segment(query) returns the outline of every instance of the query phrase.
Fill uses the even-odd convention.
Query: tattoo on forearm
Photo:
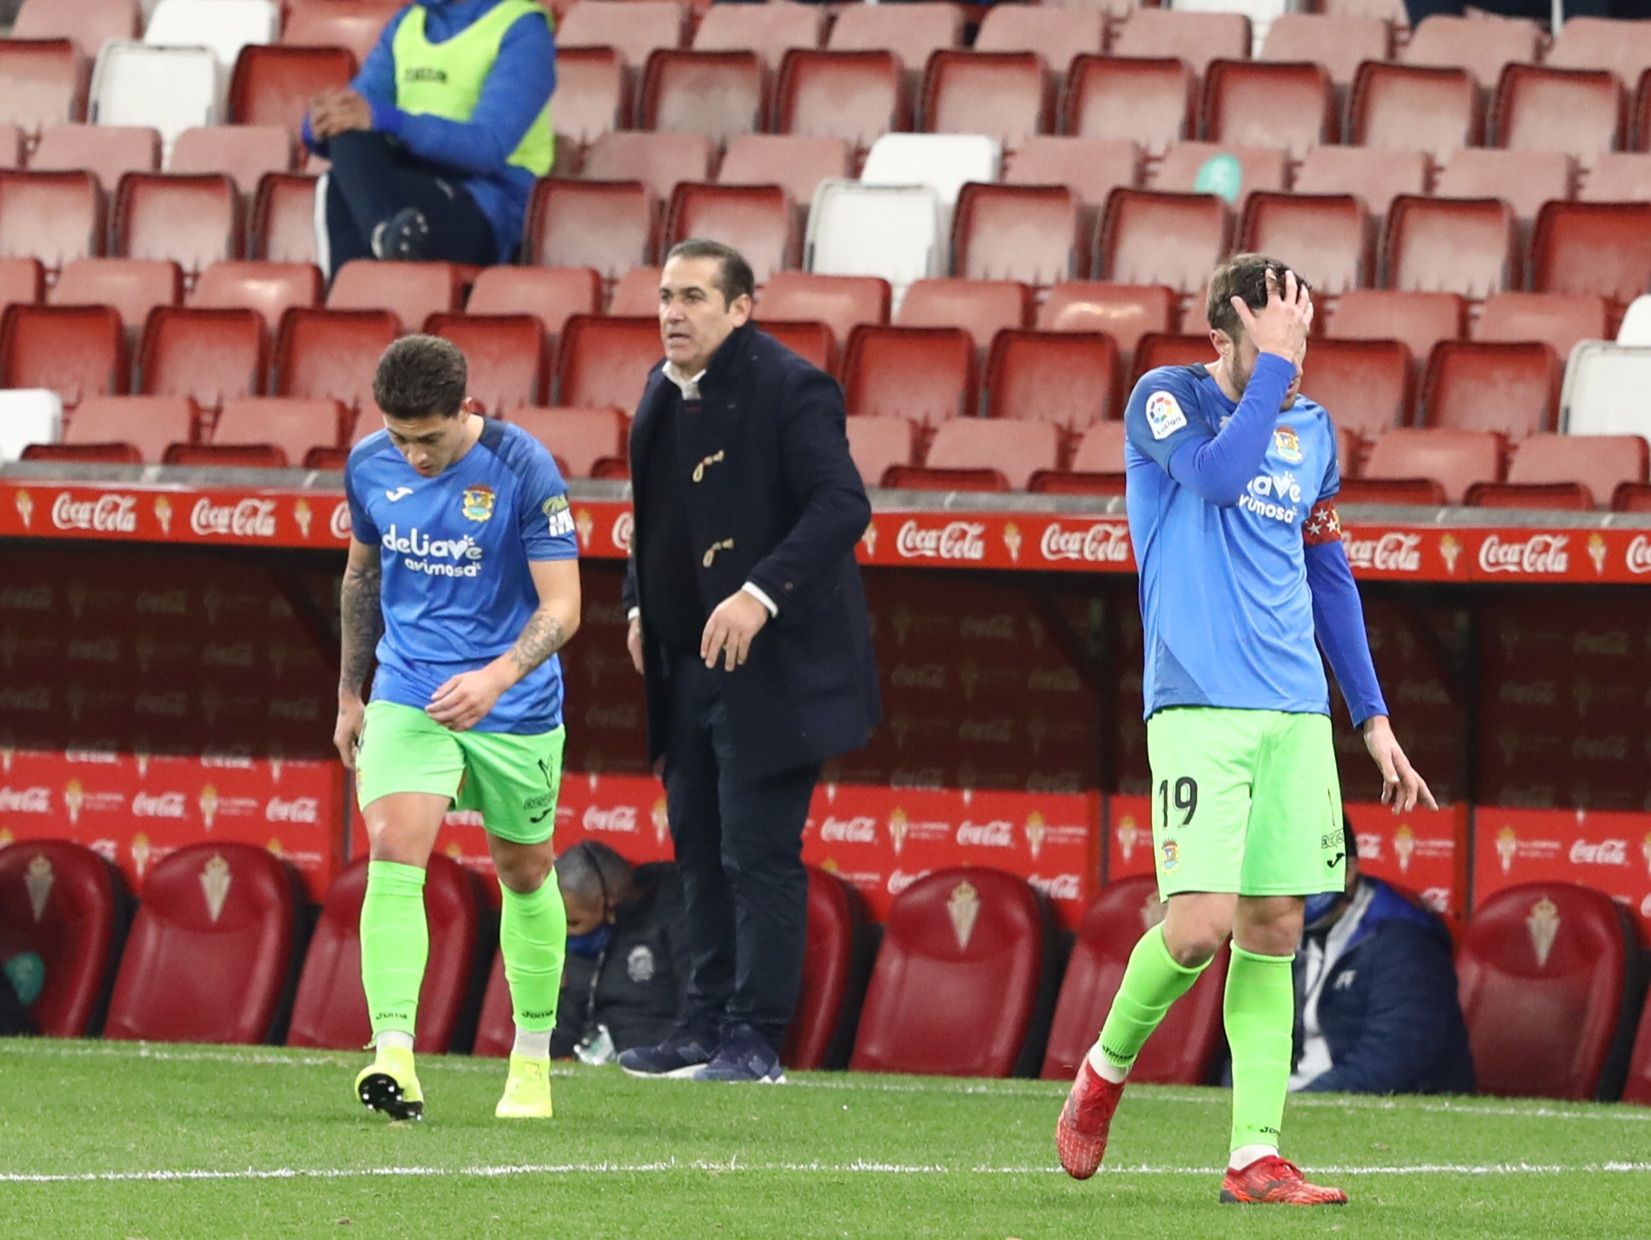
[[[541,609],[531,617],[519,636],[510,654],[519,675],[524,677],[561,648],[568,639],[564,626],[556,617]]]
[[[382,567],[375,555],[370,565],[360,569],[347,568],[344,574],[340,597],[341,664],[340,671],[340,690],[350,693],[359,693],[365,680],[382,627],[381,592]]]

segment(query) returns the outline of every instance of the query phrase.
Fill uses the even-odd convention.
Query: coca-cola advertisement
[[[1368,802],[1346,803],[1346,813],[1356,832],[1360,867],[1366,872],[1402,888],[1442,915],[1458,919],[1466,916],[1466,866],[1467,811],[1465,805],[1431,810],[1421,806],[1397,817],[1388,806]]]
[[[1475,816],[1473,866],[1475,907],[1505,888],[1536,880],[1573,882],[1607,892],[1637,919],[1643,940],[1651,940],[1651,814],[1541,810],[1480,807]]]

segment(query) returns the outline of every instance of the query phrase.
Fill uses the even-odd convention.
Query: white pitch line
[[[907,1164],[860,1161],[845,1164],[809,1163],[745,1163],[738,1161],[670,1160],[640,1163],[615,1162],[481,1165],[457,1168],[404,1166],[354,1168],[170,1169],[68,1173],[0,1173],[0,1183],[19,1184],[336,1180],[383,1178],[493,1179],[534,1176],[619,1175],[695,1172],[711,1174],[750,1173],[905,1176],[1051,1175],[1060,1170],[1050,1166],[991,1166],[951,1167],[933,1164]],[[1381,1176],[1446,1175],[1477,1176],[1597,1174],[1639,1174],[1651,1172],[1651,1162],[1608,1162],[1587,1164],[1426,1164],[1391,1166],[1332,1166],[1315,1169],[1324,1175]],[[1221,1167],[1103,1166],[1102,1171],[1111,1175],[1219,1176]]]

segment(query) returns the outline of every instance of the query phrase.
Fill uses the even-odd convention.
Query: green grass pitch
[[[631,1081],[613,1069],[559,1068],[554,1121],[505,1123],[492,1117],[504,1063],[463,1057],[421,1059],[428,1118],[420,1125],[392,1125],[353,1102],[350,1085],[364,1055],[239,1048],[19,1040],[0,1043],[0,1236],[471,1236],[685,1240],[701,1237],[1083,1237],[1087,1238],[1289,1236],[1651,1238],[1651,1109],[1499,1100],[1292,1098],[1286,1117],[1286,1149],[1311,1175],[1349,1190],[1350,1206],[1309,1210],[1219,1206],[1216,1199],[1228,1121],[1228,1096],[1220,1090],[1136,1087],[1124,1097],[1103,1173],[1081,1185],[1058,1172],[1051,1134],[1065,1088],[1057,1083],[806,1074],[781,1087]]]

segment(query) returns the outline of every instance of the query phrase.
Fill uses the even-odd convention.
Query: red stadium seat
[[[12,34],[17,39],[67,39],[75,43],[81,54],[89,59],[95,58],[104,42],[117,39],[135,39],[141,35],[144,14],[136,0],[33,0],[14,9],[15,19]]]
[[[889,321],[892,290],[888,282],[878,277],[817,275],[803,272],[783,271],[774,274],[758,298],[759,321],[778,320],[818,321],[828,324],[840,346],[844,344],[853,328],[860,324],[882,325]]]
[[[929,428],[951,417],[973,414],[976,402],[975,347],[967,332],[957,328],[913,328],[860,325],[850,335],[845,356],[843,385],[846,411],[851,415],[901,416]]]
[[[590,180],[609,182],[637,181],[647,186],[656,200],[667,201],[678,182],[709,180],[715,154],[711,140],[699,134],[679,133],[612,132],[599,137],[586,156],[583,172]]]
[[[1454,151],[1479,144],[1484,115],[1475,81],[1468,69],[1369,62],[1359,67],[1351,96],[1349,140],[1352,145],[1423,152],[1440,162]]]
[[[294,306],[315,307],[321,303],[324,285],[320,271],[313,264],[245,261],[218,262],[204,270],[197,281],[189,304],[200,309],[250,309],[259,314],[267,330],[272,334],[287,309]]]
[[[1041,1073],[1044,1079],[1071,1079],[1096,1038],[1121,982],[1131,951],[1143,932],[1162,918],[1163,912],[1153,876],[1135,876],[1108,885],[1089,906],[1081,920],[1061,988]],[[1221,1006],[1229,954],[1224,948],[1186,995],[1177,1001],[1142,1049],[1130,1073],[1131,1082],[1195,1085],[1208,1083],[1222,1039]]]
[[[1608,152],[1596,156],[1578,195],[1583,201],[1600,202],[1619,202],[1651,199],[1651,154],[1636,152]]]
[[[1542,342],[1548,344],[1561,360],[1568,358],[1574,345],[1584,339],[1601,340],[1610,338],[1608,302],[1598,295],[1582,293],[1534,293],[1508,292],[1494,295],[1486,300],[1474,329],[1473,338],[1484,342]]]
[[[239,843],[205,843],[183,847],[158,862],[147,878],[119,968],[104,1033],[107,1038],[224,1043],[259,1043],[273,1035],[279,1002],[295,966],[300,885],[290,865],[259,846]]]
[[[117,309],[130,337],[135,338],[142,329],[149,312],[156,307],[177,305],[182,295],[182,275],[177,265],[169,261],[137,259],[82,258],[66,264],[49,296],[53,305],[106,305]]]
[[[286,1045],[354,1050],[371,1041],[371,1024],[361,983],[359,921],[366,888],[368,860],[364,857],[343,870],[329,886],[298,983]],[[478,930],[478,914],[482,906],[478,880],[455,861],[436,853],[428,862],[424,891],[425,913],[429,928],[429,955],[418,1000],[417,1052],[438,1055],[450,1051],[475,978],[481,940]]]
[[[335,398],[357,413],[376,411],[371,386],[379,355],[399,334],[395,316],[387,311],[290,308],[280,324],[274,355],[272,396]]]
[[[1183,194],[1120,188],[1109,197],[1099,234],[1099,277],[1121,283],[1164,284],[1184,295],[1201,295],[1211,270],[1228,252],[1233,229],[1231,214],[1223,199],[1209,194]]]
[[[20,256],[0,258],[0,310],[11,303],[39,304],[45,289],[44,270],[38,259]]]
[[[114,253],[133,258],[169,259],[178,263],[190,280],[214,262],[241,257],[241,211],[235,184],[227,175],[186,176],[131,172],[122,178],[116,198],[113,225]]]
[[[431,315],[422,327],[425,331],[452,341],[464,355],[468,371],[467,394],[477,399],[488,413],[501,416],[523,406],[542,404],[546,397],[548,374],[544,327],[540,319],[528,314],[500,315],[443,313]]]
[[[1638,22],[1589,17],[1568,16],[1543,60],[1546,64],[1558,67],[1603,69],[1615,71],[1619,78],[1630,86],[1651,62],[1651,29]]]
[[[1361,199],[1348,195],[1318,195],[1257,192],[1251,194],[1243,212],[1237,245],[1242,251],[1290,255],[1290,261],[1307,274],[1315,292],[1328,299],[1370,283],[1373,264],[1370,221]]]
[[[269,443],[234,444],[195,444],[178,443],[168,446],[161,461],[167,466],[201,468],[286,469],[296,464],[280,446]]]
[[[1349,87],[1360,64],[1365,61],[1383,61],[1391,59],[1394,39],[1391,25],[1382,19],[1366,16],[1334,16],[1317,13],[1287,12],[1276,15],[1267,28],[1261,53],[1261,60],[1283,62],[1307,62],[1322,65],[1337,88],[1344,91]]]
[[[679,184],[670,200],[664,249],[689,238],[702,238],[737,245],[751,266],[757,285],[763,285],[778,269],[798,267],[801,257],[801,240],[792,203],[783,187],[776,185],[738,185],[692,182]]]
[[[556,160],[565,167],[564,139],[574,144],[574,155],[586,150],[600,137],[629,123],[632,111],[624,59],[615,48],[599,47],[558,48],[556,56],[557,98],[554,114],[557,137]]]
[[[612,6],[600,4],[581,9],[576,3],[560,18],[557,31],[558,55],[564,47],[611,47],[618,51],[627,66],[639,70],[651,52],[659,48],[675,48],[683,45],[687,10],[673,0],[629,0],[625,4]]]
[[[547,447],[566,468],[570,477],[589,477],[596,462],[607,457],[623,457],[626,452],[627,415],[617,408],[540,407],[515,409],[508,420],[527,431]]]
[[[36,1031],[46,1037],[79,1038],[93,1031],[111,989],[118,942],[129,913],[129,900],[118,872],[110,863],[85,846],[64,840],[41,840],[16,843],[0,849],[0,959],[8,960],[22,953],[35,953],[44,965],[44,983],[28,1010]]]
[[[1093,474],[1116,475],[1121,477],[1125,469],[1125,454],[1126,432],[1122,421],[1094,423],[1085,429],[1071,460],[1071,469]]]
[[[895,322],[901,327],[959,327],[968,332],[978,348],[985,350],[1001,329],[1026,327],[1032,312],[1032,291],[1024,284],[1010,280],[932,278],[918,280],[908,287]]]
[[[57,392],[68,410],[79,404],[85,396],[123,393],[127,387],[127,357],[121,319],[114,309],[104,306],[77,307],[12,305],[0,318],[0,388],[47,388]]]
[[[836,342],[830,327],[823,323],[812,321],[791,321],[769,320],[761,325],[761,329],[768,333],[781,345],[802,357],[817,368],[835,376],[836,370]]]
[[[1185,62],[1176,57],[1147,59],[1112,56],[1079,55],[1071,63],[1062,104],[1062,133],[1091,138],[1125,139],[1139,144],[1151,152],[1160,153],[1174,142],[1193,138],[1196,124],[1196,79]]]
[[[610,281],[632,267],[651,263],[654,249],[655,207],[647,187],[639,182],[605,182],[544,179],[538,184],[530,211],[526,242],[530,261],[533,265],[594,268]],[[639,4],[646,0],[627,0]]]
[[[1058,468],[1062,457],[1063,428],[1051,421],[1016,421],[963,417],[944,420],[936,428],[925,459],[926,469],[951,471],[976,470],[997,471],[1012,489],[1024,490],[1033,472]]]
[[[466,309],[471,315],[498,315],[531,314],[539,319],[545,332],[552,336],[559,335],[567,318],[574,314],[596,314],[601,310],[601,277],[595,270],[585,267],[518,267],[499,266],[482,269],[474,283]]]
[[[317,177],[301,174],[268,174],[260,181],[254,201],[248,257],[274,262],[315,264],[318,260],[315,230],[315,218]]]
[[[1498,199],[1468,199],[1438,200],[1403,195],[1393,201],[1386,221],[1384,246],[1387,286],[1398,290],[1454,292],[1476,300],[1518,285],[1519,271],[1515,217],[1511,207]]]
[[[1540,211],[1533,236],[1531,286],[1537,292],[1594,293],[1623,306],[1651,287],[1651,202],[1608,203],[1551,202]]]
[[[1378,222],[1384,218],[1393,199],[1401,194],[1424,195],[1427,186],[1428,156],[1420,151],[1403,151],[1335,146],[1322,146],[1309,151],[1296,174],[1294,187],[1297,192],[1309,194],[1351,194],[1360,198],[1374,219]]]
[[[255,44],[241,48],[229,83],[229,117],[238,126],[280,126],[292,135],[297,135],[314,99],[320,94],[347,86],[356,71],[356,59],[346,48]],[[251,189],[253,185],[243,184],[243,189]]]
[[[192,442],[198,433],[199,415],[196,403],[186,396],[93,396],[83,401],[64,429],[64,444],[78,448],[119,443],[130,446],[143,463],[159,463],[171,444]]]
[[[169,158],[168,171],[177,174],[202,175],[220,173],[228,175],[243,198],[250,198],[266,173],[284,173],[292,170],[293,140],[289,131],[277,125],[247,125],[207,126],[188,129],[178,136]]]
[[[1208,336],[1203,334],[1177,334],[1150,332],[1140,336],[1134,356],[1130,383],[1136,382],[1146,372],[1163,366],[1196,365],[1206,364],[1215,360],[1215,350]]]
[[[824,9],[806,4],[776,3],[745,9],[712,6],[703,10],[692,44],[696,50],[711,51],[751,50],[757,54],[766,69],[773,70],[789,48],[815,48],[821,45],[827,25]]]
[[[127,172],[149,172],[160,168],[161,138],[155,128],[65,123],[44,131],[30,161],[30,168],[40,172],[87,171],[96,176],[106,192],[110,193]]]
[[[1563,366],[1546,343],[1492,343],[1455,341],[1438,344],[1432,353],[1422,381],[1420,425],[1469,431],[1496,431],[1515,441],[1531,434],[1554,429]]]
[[[1637,944],[1624,912],[1604,893],[1564,882],[1525,883],[1502,891],[1481,903],[1469,920],[1457,952],[1458,984],[1480,1091],[1491,1094],[1588,1100],[1601,1096],[1601,1085],[1620,1064],[1611,1062],[1626,1049],[1637,995],[1628,983],[1637,971]]]
[[[0,168],[17,168],[21,166],[23,153],[24,141],[22,130],[18,125],[7,122],[0,122]]]
[[[1252,43],[1249,17],[1241,14],[1138,8],[1113,41],[1112,53],[1125,57],[1177,57],[1189,64],[1196,73],[1203,74],[1210,62],[1219,59],[1240,60],[1249,58]]]
[[[358,64],[364,61],[390,19],[402,5],[399,0],[292,0],[283,36],[283,44],[304,46],[340,47],[349,49]]]
[[[1202,103],[1203,131],[1207,139],[1216,143],[1282,149],[1298,160],[1311,148],[1336,140],[1338,130],[1335,95],[1328,71],[1314,62],[1281,63],[1243,60],[1214,60],[1206,70]]]
[[[1611,506],[1613,511],[1628,513],[1644,513],[1651,512],[1651,484],[1625,483],[1618,486],[1612,496]]]
[[[1621,1097],[1621,1101],[1651,1107],[1651,991],[1648,991],[1646,1002],[1638,1023],[1638,1034],[1631,1054],[1626,1082]]]
[[[1260,190],[1283,192],[1288,183],[1288,159],[1282,150],[1256,146],[1237,147],[1211,142],[1179,142],[1169,148],[1159,165],[1152,184],[1153,189],[1192,193],[1200,189],[1201,176],[1213,158],[1226,157],[1237,160],[1240,168],[1239,196],[1236,200],[1240,207],[1250,193]]]
[[[1548,151],[1515,151],[1470,148],[1454,152],[1437,175],[1434,194],[1442,198],[1498,198],[1509,204],[1522,225],[1528,225],[1547,200],[1570,198],[1575,176],[1573,163],[1566,154]]]
[[[1467,489],[1464,502],[1467,507],[1544,511],[1568,511],[1591,512],[1596,505],[1592,492],[1584,484],[1572,482],[1548,483],[1477,483]]]
[[[867,488],[876,487],[889,468],[915,465],[918,439],[917,430],[911,421],[902,417],[863,415],[846,419],[847,435],[851,456]]]
[[[393,262],[359,259],[347,263],[336,273],[326,301],[327,308],[334,310],[383,309],[395,314],[404,332],[419,330],[429,315],[456,311],[463,301],[464,270],[456,264],[443,262]]]
[[[1509,484],[1544,484],[1574,482],[1583,484],[1599,504],[1607,504],[1620,486],[1645,484],[1648,479],[1648,445],[1644,438],[1631,435],[1575,435],[1540,433],[1529,436],[1516,445],[1507,475]]]
[[[692,51],[661,49],[648,56],[639,104],[642,128],[702,134],[720,147],[739,134],[762,130],[764,92],[763,71],[756,53],[749,51]]]
[[[807,930],[800,993],[781,1054],[782,1062],[795,1070],[814,1070],[834,1066],[829,1060],[844,1018],[853,1006],[851,988],[856,972],[857,943],[866,923],[859,892],[835,875],[808,865]]]
[[[1003,471],[994,467],[911,467],[895,465],[888,468],[879,482],[883,489],[935,492],[969,492],[1006,493],[1015,489]],[[1045,473],[1050,471],[1038,470],[1033,473]]]
[[[1041,135],[1029,137],[1007,160],[1002,179],[1009,185],[1064,186],[1077,196],[1081,208],[1080,237],[1092,238],[1107,197],[1115,187],[1137,185],[1141,178],[1141,151],[1133,141],[1122,139]]]
[[[1366,289],[1349,291],[1340,297],[1330,314],[1326,334],[1333,339],[1356,340],[1398,340],[1408,348],[1414,365],[1424,365],[1437,341],[1465,338],[1468,315],[1467,302],[1457,293],[1411,292]]]
[[[1409,422],[1413,369],[1409,350],[1400,342],[1392,340],[1314,339],[1309,346],[1302,391],[1326,408],[1338,429],[1346,429],[1368,440]]]
[[[69,40],[28,40],[13,38],[0,40],[0,121],[18,126],[24,136],[32,140],[48,127],[83,120],[85,115],[88,78],[87,63]]]
[[[909,127],[910,117],[909,99],[902,86],[902,71],[899,59],[889,51],[867,49],[862,51],[797,49],[787,53],[780,69],[775,126],[781,134],[842,140],[862,152],[884,134]]]
[[[648,375],[662,363],[663,351],[657,318],[629,317],[598,317],[581,315],[569,319],[563,329],[558,365],[557,400],[562,405],[592,408],[613,407],[631,414],[637,409]]]
[[[1012,329],[1000,332],[993,341],[987,366],[985,388],[985,417],[990,418],[1050,422],[1060,428],[1074,442],[1092,423],[1120,419],[1121,368],[1116,345],[1105,333],[1048,332]]]
[[[852,177],[854,160],[850,143],[835,137],[813,137],[789,134],[749,134],[737,137],[731,141],[720,165],[717,180],[728,185],[779,185],[788,193],[800,223],[805,219],[820,181],[830,178]]]
[[[616,282],[607,307],[607,314],[624,317],[646,317],[658,315],[662,269],[657,267],[637,267],[629,270]]]
[[[205,409],[219,409],[226,401],[261,394],[266,366],[268,333],[260,316],[250,309],[160,308],[148,318],[138,355],[138,392],[149,396],[189,396]]]
[[[1342,505],[1380,505],[1442,508],[1450,502],[1444,486],[1438,481],[1427,478],[1349,478],[1344,476],[1337,498]]]
[[[1040,470],[1034,472],[1028,480],[1026,491],[1035,494],[1082,495],[1097,497],[1124,497],[1127,490],[1127,478],[1123,472],[1111,472],[1068,470]]]
[[[1098,53],[1106,49],[1105,13],[1098,8],[1049,6],[1003,5],[986,10],[973,46],[980,52],[1028,52],[1037,54],[1054,74],[1062,73],[1074,55],[1082,53]]]
[[[277,398],[232,399],[227,401],[217,418],[208,443],[215,447],[267,444],[277,446],[294,465],[302,461],[314,449],[343,447],[353,418],[339,401],[328,399]]]
[[[1431,479],[1442,488],[1445,502],[1460,503],[1468,487],[1474,483],[1501,481],[1506,442],[1502,435],[1490,431],[1402,428],[1388,431],[1375,441],[1368,453],[1360,474],[1360,483],[1388,479]]]
[[[929,59],[922,90],[923,131],[934,133],[983,133],[1012,150],[1033,135],[1052,131],[1054,101],[1042,59],[1032,52],[994,52],[947,49],[938,51]]]
[[[85,172],[46,173],[0,169],[0,256],[23,256],[37,258],[53,276],[67,261],[103,254],[104,200],[95,177]]]
[[[1403,58],[1409,65],[1463,67],[1473,74],[1479,85],[1488,90],[1494,88],[1504,67],[1513,62],[1535,63],[1538,58],[1540,31],[1534,22],[1494,19],[1489,21],[1453,16],[1434,16],[1426,17],[1412,32]]]
[[[919,2],[890,5],[848,5],[841,9],[828,37],[828,46],[835,50],[855,51],[882,50],[892,52],[916,79],[936,49],[963,46],[965,20],[963,7],[950,3]]]
[[[1170,333],[1174,328],[1178,298],[1174,291],[1163,285],[1133,285],[1094,281],[1060,283],[1054,286],[1037,313],[1036,327],[1042,331],[1104,332],[1111,337],[1124,357],[1132,355],[1139,340],[1145,333]]]
[[[1622,83],[1612,71],[1556,68],[1550,65],[1510,64],[1502,71],[1494,105],[1493,126],[1497,146],[1515,150],[1559,152],[1570,155],[1587,164],[1601,153],[1620,149],[1626,125],[1626,103]]]
[[[1087,272],[1086,238],[1080,235],[1080,205],[1075,193],[1063,186],[1002,185],[974,182],[963,185],[952,219],[953,266],[958,275],[972,279],[1017,280],[1042,289],[1067,278],[1082,278]]]
[[[892,904],[862,1012],[850,1069],[861,1071],[906,1072],[1004,1078],[1016,1069],[1025,1054],[1050,965],[1048,915],[1032,888],[1019,878],[984,868],[963,867],[934,871],[908,886]],[[947,1002],[936,1004],[933,996],[944,994]]]

